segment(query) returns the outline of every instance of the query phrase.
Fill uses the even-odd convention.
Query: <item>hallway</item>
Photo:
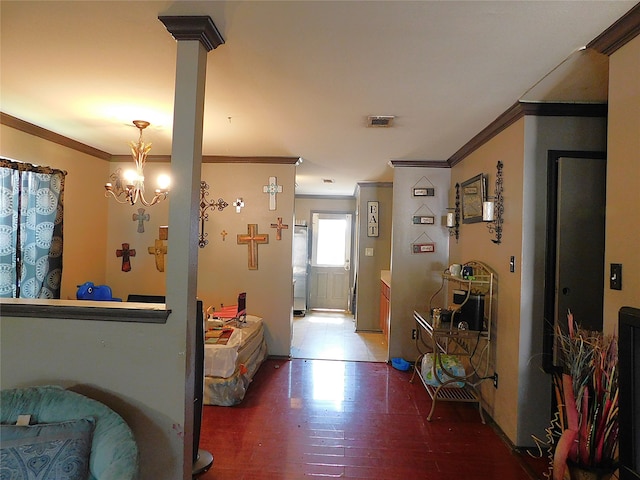
[[[387,343],[383,334],[375,332],[355,332],[354,316],[347,312],[325,311],[314,310],[307,312],[305,316],[293,318],[293,335],[291,353],[291,358],[308,359],[387,362]]]
[[[299,480],[310,477],[389,480],[425,479],[432,480],[472,479],[477,480],[524,480],[541,479],[545,464],[543,460],[535,461],[511,449],[491,424],[482,425],[475,405],[448,403],[437,404],[433,421],[425,420],[432,403],[421,383],[408,383],[412,372],[401,372],[384,363],[292,359],[269,359],[259,369],[242,404],[232,407],[205,406],[200,447],[214,454],[214,465],[200,480]]]

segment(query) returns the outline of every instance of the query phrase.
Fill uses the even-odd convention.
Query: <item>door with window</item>
[[[349,296],[351,265],[352,213],[327,213],[313,212],[312,217],[312,239],[311,262],[309,285],[309,308],[345,310],[349,310]]]

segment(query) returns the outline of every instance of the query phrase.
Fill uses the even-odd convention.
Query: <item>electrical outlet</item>
[[[414,341],[417,337],[417,331],[418,330],[414,329],[412,331],[412,339],[414,339]]]
[[[498,387],[498,373],[496,372],[493,377],[493,385],[496,390]]]

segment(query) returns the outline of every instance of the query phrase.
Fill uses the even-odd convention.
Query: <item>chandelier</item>
[[[138,142],[130,142],[131,151],[135,164],[135,170],[127,170],[123,172],[120,168],[110,175],[111,182],[105,184],[105,197],[110,195],[120,203],[134,205],[139,201],[146,206],[151,206],[156,204],[165,199],[169,192],[170,178],[166,175],[160,175],[157,180],[158,188],[155,189],[153,198],[148,202],[144,195],[144,173],[143,171],[147,156],[151,148],[151,143],[145,144],[142,137],[144,129],[151,124],[143,120],[134,120],[133,123],[140,131]]]

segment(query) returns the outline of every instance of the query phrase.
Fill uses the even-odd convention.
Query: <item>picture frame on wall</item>
[[[483,213],[483,203],[486,199],[486,186],[487,180],[485,175],[481,173],[467,180],[461,184],[462,222],[466,224],[481,222]]]

